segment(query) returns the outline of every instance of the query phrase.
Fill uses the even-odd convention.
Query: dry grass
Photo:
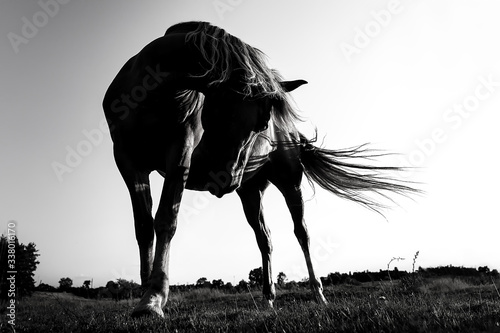
[[[67,295],[36,294],[31,298],[20,302],[17,315],[16,332],[183,332],[375,332],[455,332],[500,331],[500,298],[494,285],[473,285],[459,279],[447,278],[437,278],[421,282],[418,291],[409,293],[396,282],[389,284],[343,285],[325,289],[325,295],[331,303],[325,308],[312,302],[309,291],[279,292],[275,309],[267,309],[259,293],[255,292],[240,294],[226,294],[217,290],[200,289],[182,293],[172,293],[165,311],[166,319],[152,318],[131,319],[130,314],[136,301],[120,302],[87,300]]]
[[[473,289],[474,287],[459,278],[445,277],[441,277],[439,278],[433,279],[426,284],[423,285],[419,288],[421,292],[429,294],[434,293],[444,293],[455,292],[469,289]]]

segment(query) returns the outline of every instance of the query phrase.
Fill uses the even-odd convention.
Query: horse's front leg
[[[150,315],[153,314],[163,317],[163,308],[167,302],[169,287],[168,269],[169,259],[170,242],[176,230],[178,213],[182,195],[189,170],[189,166],[192,149],[188,147],[183,147],[180,152],[168,154],[167,159],[171,165],[166,168],[165,178],[158,209],[154,221],[154,228],[156,236],[156,243],[155,254],[151,276],[148,284],[148,288],[139,303],[133,311],[132,316]]]

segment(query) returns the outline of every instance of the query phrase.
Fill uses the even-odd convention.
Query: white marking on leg
[[[136,192],[140,192],[149,190],[150,186],[148,184],[140,183],[135,183],[135,190]]]

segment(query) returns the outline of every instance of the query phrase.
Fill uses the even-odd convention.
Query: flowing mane
[[[249,97],[281,97],[284,93],[279,83],[279,75],[268,67],[265,54],[256,48],[249,45],[238,38],[228,33],[223,29],[206,22],[198,22],[198,26],[195,30],[187,32],[186,42],[193,43],[196,48],[200,51],[203,58],[210,66],[202,76],[208,77],[210,81],[208,85],[214,85],[227,82],[236,74],[242,85],[241,91],[237,91]],[[184,29],[192,29],[196,26],[193,21],[173,26],[171,31],[178,31]]]
[[[165,34],[178,33],[186,33],[186,42],[191,43],[199,50],[205,62],[210,65],[200,77],[207,77],[209,81],[208,85],[212,86],[224,83],[232,83],[231,88],[246,97],[253,98],[273,98],[275,101],[272,114],[272,119],[276,126],[282,131],[296,134],[296,129],[294,123],[302,120],[297,111],[292,105],[290,98],[282,88],[280,84],[283,79],[279,72],[269,67],[267,63],[267,57],[263,52],[228,33],[223,29],[206,22],[191,21],[176,24],[167,29]]]

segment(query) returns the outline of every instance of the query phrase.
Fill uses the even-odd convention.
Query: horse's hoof
[[[150,316],[164,318],[164,314],[162,310],[162,309],[156,307],[148,306],[137,306],[133,311],[131,315],[134,318],[145,317]]]

